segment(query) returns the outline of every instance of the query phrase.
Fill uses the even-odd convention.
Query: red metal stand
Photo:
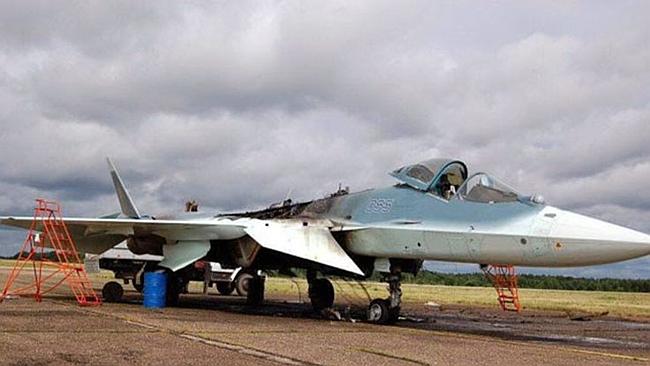
[[[22,295],[33,296],[39,303],[43,296],[66,282],[72,291],[80,306],[96,306],[101,304],[101,300],[96,294],[88,277],[73,241],[62,218],[60,204],[42,199],[37,199],[32,223],[29,232],[10,275],[0,296],[0,303],[8,296]],[[10,291],[20,273],[29,262],[31,265],[34,277],[34,281],[29,285]],[[47,248],[56,254],[57,261],[53,261],[46,258],[48,252]],[[47,282],[54,278],[57,274],[62,274],[62,279],[56,278],[54,285],[48,286]]]
[[[489,265],[481,267],[486,277],[493,285],[497,293],[499,303],[503,311],[508,311],[521,312],[521,304],[519,300],[517,277],[514,266],[510,265]]]

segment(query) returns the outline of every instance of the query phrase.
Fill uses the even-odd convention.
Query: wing
[[[177,220],[130,219],[91,218],[64,218],[65,223],[73,239],[80,250],[92,253],[102,253],[130,236],[143,236],[154,234],[165,238],[169,241],[216,240],[226,240],[238,238],[246,234],[243,230],[245,226],[236,222],[239,220],[221,219]],[[0,224],[25,229],[30,229],[34,217],[0,217]],[[42,231],[42,222],[36,221],[34,229],[38,231]]]
[[[210,248],[210,242],[214,240],[228,240],[237,239],[248,235],[262,247],[360,275],[364,274],[336,241],[325,224],[305,226],[302,221],[292,220],[279,221],[244,218],[211,218],[191,220],[168,220],[104,218],[64,218],[66,225],[78,248],[83,251],[93,253],[102,253],[130,236],[143,236],[154,234],[165,238],[168,244],[163,247],[165,259],[161,264],[173,270],[179,269],[190,263],[203,257]],[[32,225],[33,217],[0,217],[0,224],[27,229]],[[37,221],[33,229],[41,231],[43,225]]]

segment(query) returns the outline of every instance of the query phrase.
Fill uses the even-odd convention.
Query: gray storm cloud
[[[543,193],[551,204],[650,232],[650,146],[650,29],[645,18],[650,6],[645,2],[489,2],[330,2],[106,2],[98,1],[59,3],[31,1],[7,2],[0,2],[0,213],[29,213],[32,200],[39,195],[62,200],[70,215],[99,215],[117,210],[103,157],[113,156],[141,208],[153,214],[180,209],[184,200],[196,197],[206,209],[221,211],[260,207],[282,199],[290,189],[298,200],[325,195],[342,183],[355,190],[392,183],[385,173],[402,164],[441,155],[464,158],[472,168],[493,172],[523,191]]]

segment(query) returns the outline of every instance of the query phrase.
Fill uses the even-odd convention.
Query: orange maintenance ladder
[[[84,268],[76,247],[62,218],[61,207],[58,203],[37,198],[32,222],[26,239],[0,296],[0,302],[10,296],[25,295],[34,297],[39,303],[43,297],[66,281],[80,306],[96,306],[101,304],[101,300],[95,292]],[[28,263],[33,270],[34,280],[31,284],[12,290],[16,280],[21,272]],[[62,274],[62,278],[50,286],[46,284],[58,274]],[[51,251],[55,254],[57,261],[49,260],[46,256]]]
[[[487,279],[493,284],[498,296],[498,300],[502,310],[506,311],[521,312],[521,304],[519,300],[517,276],[513,265],[484,265],[480,267]]]

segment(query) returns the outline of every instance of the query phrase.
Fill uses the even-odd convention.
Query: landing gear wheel
[[[102,289],[102,297],[105,302],[118,302],[122,300],[123,294],[123,289],[122,285],[114,281],[112,281],[105,284]]]
[[[174,273],[168,273],[168,279],[166,293],[166,305],[173,307],[178,305],[180,296],[185,287],[185,284],[182,278]]]
[[[390,318],[390,314],[389,301],[382,299],[373,299],[368,308],[367,315],[367,319],[370,323],[381,324],[387,324]]]
[[[243,273],[238,274],[234,282],[234,286],[236,291],[239,296],[247,296],[247,295],[249,291],[250,280],[254,277],[252,274],[243,272]]]
[[[323,278],[319,278],[313,280],[309,285],[308,293],[313,308],[316,312],[320,312],[324,309],[332,307],[334,302],[335,294],[334,289],[332,283],[327,279]]]
[[[401,311],[401,307],[396,307],[392,308],[389,308],[389,316],[387,324],[392,324],[396,323],[399,319],[400,311]]]
[[[260,305],[264,300],[264,296],[265,278],[260,276],[252,276],[248,282],[247,305],[251,305],[253,306]]]
[[[390,273],[382,275],[382,282],[387,282],[389,285],[389,299],[376,299],[371,302],[368,309],[368,321],[377,324],[391,324],[396,322],[399,319],[402,292],[401,287],[401,269],[399,266],[391,264]]]
[[[233,284],[229,282],[216,282],[216,287],[219,293],[223,295],[229,295],[233,292],[234,288],[233,289]]]

